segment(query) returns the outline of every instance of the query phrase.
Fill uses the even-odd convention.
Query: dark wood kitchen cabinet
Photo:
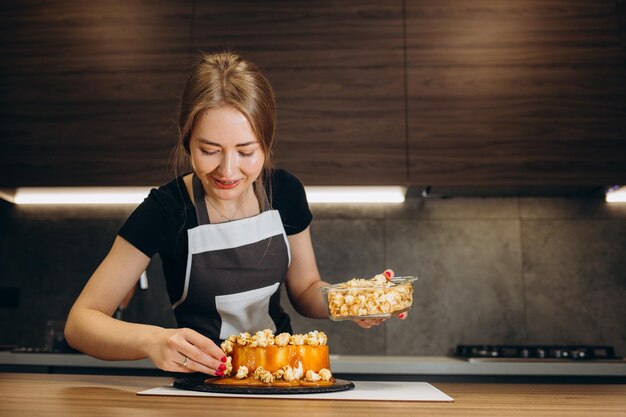
[[[217,50],[228,48],[239,52],[262,67],[276,90],[278,115],[276,164],[295,173],[307,184],[402,184],[406,181],[403,66],[402,1],[368,1],[260,2],[251,0],[231,2],[197,2],[194,23],[194,49]]]
[[[262,67],[275,88],[278,102],[276,165],[294,171],[306,184],[398,184],[406,181],[404,111],[402,1],[330,2],[223,2],[121,1],[83,2],[67,0],[59,2],[16,1],[2,4],[3,41],[0,88],[2,92],[0,187],[68,185],[128,185],[157,184],[168,179],[168,156],[176,137],[177,104],[191,63],[199,51],[236,50]]]
[[[433,185],[597,185],[626,182],[626,56],[624,47],[625,7],[624,1],[604,0],[573,1],[565,0],[542,1],[536,0],[502,1],[407,0],[407,44],[409,181],[414,184]]]
[[[185,80],[184,71],[190,60],[190,27],[192,19],[192,2],[155,1],[151,2],[123,1],[101,1],[87,2],[72,0],[50,1],[14,0],[3,2],[0,8],[0,55],[0,129],[2,149],[0,157],[0,187],[29,186],[111,185],[131,185],[154,184],[167,179],[167,160],[176,130],[174,125],[177,109],[177,93],[183,88]]]
[[[507,2],[446,0],[281,2],[158,1],[59,1],[11,0],[0,4],[0,188],[22,186],[120,185],[160,184],[169,178],[168,157],[176,138],[178,102],[190,65],[199,51],[234,50],[260,65],[276,89],[278,108],[276,165],[291,170],[307,184],[387,184],[491,186],[498,185],[598,185],[626,183],[626,8],[624,0],[569,0]]]

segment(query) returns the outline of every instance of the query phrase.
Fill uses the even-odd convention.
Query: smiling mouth
[[[213,178],[213,180],[218,187],[223,188],[231,188],[237,185],[242,180],[232,180],[228,181],[220,180],[216,178]]]

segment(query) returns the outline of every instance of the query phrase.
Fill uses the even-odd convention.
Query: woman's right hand
[[[184,373],[199,372],[210,375],[224,376],[226,357],[224,353],[212,340],[189,328],[181,328],[179,329],[160,329],[155,338],[148,344],[147,351],[148,356],[158,368],[167,371]]]

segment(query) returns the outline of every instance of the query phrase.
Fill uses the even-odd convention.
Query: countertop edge
[[[405,375],[482,375],[554,376],[626,376],[626,361],[600,362],[596,361],[530,362],[473,362],[459,358],[443,356],[374,356],[352,355],[330,355],[332,372],[338,374],[382,374]],[[105,361],[81,354],[26,353],[0,352],[0,366],[23,366],[104,368],[157,370],[154,364],[148,359],[133,361]]]

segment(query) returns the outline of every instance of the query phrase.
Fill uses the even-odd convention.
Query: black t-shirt
[[[182,175],[157,189],[153,189],[145,200],[138,206],[121,227],[118,234],[150,258],[158,253],[162,259],[163,269],[169,296],[172,303],[179,299],[183,291],[188,253],[188,241],[187,230],[199,226],[194,206],[187,191]],[[299,233],[308,227],[312,219],[303,185],[296,177],[283,170],[273,170],[270,179],[272,208],[279,211],[286,234],[291,235]]]

